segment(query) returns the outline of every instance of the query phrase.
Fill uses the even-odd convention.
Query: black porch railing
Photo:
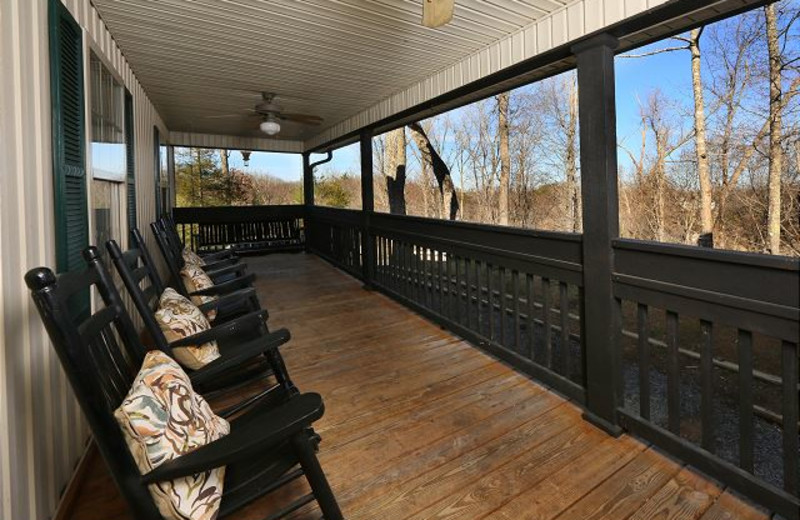
[[[797,518],[799,473],[798,342],[800,315],[800,264],[794,259],[627,240],[613,241],[613,299],[607,303],[615,310],[615,373],[603,375],[614,387],[618,424],[790,518]],[[305,223],[307,249],[424,315],[590,409],[589,380],[596,373],[586,352],[584,309],[592,295],[584,289],[583,235],[529,230],[327,208],[292,209]]]
[[[333,263],[342,269],[358,277],[362,277],[364,267],[363,260],[363,219],[360,211],[320,207],[312,207],[309,211],[309,220],[314,223],[308,226],[307,234],[308,248],[318,255]]]
[[[581,338],[581,235],[538,232],[502,227],[380,214],[374,214],[369,222],[375,250],[371,283],[515,366],[545,382],[580,403],[584,403],[583,367],[584,359]]]
[[[304,207],[300,205],[287,205],[283,206],[242,206],[175,208],[172,213],[179,234],[183,239],[184,244],[196,251],[203,252],[231,248],[244,253],[252,253],[276,251],[302,250],[305,242],[304,225]]]

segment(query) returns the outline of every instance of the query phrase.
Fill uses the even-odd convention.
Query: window
[[[373,141],[375,211],[435,218],[579,233],[582,228],[580,185],[579,132],[577,78],[573,70],[450,111],[377,136]]]
[[[360,142],[356,142],[350,145],[339,148],[333,151],[331,161],[317,166],[314,170],[314,196],[316,205],[347,209],[362,209],[361,190]],[[310,159],[311,163],[322,160],[327,156],[323,154],[313,154]]]
[[[747,251],[800,255],[800,167],[800,99],[796,96],[800,72],[800,22],[800,1],[784,0],[618,55],[615,61],[618,151],[620,187],[620,231],[623,237]],[[770,110],[781,116],[780,132],[770,128]],[[778,92],[770,95],[771,73],[776,75]],[[773,32],[776,45],[771,51],[767,36]]]
[[[90,59],[91,139],[92,209],[94,232],[93,242],[104,252],[104,243],[111,239],[120,241],[122,236],[122,191],[128,178],[128,159],[125,130],[125,93],[122,85],[95,54],[91,53]]]
[[[175,151],[176,162],[175,167],[176,201],[178,207],[192,207],[258,205],[283,205],[303,203],[302,156],[298,154],[177,147]]]
[[[172,204],[168,163],[168,147],[157,127],[154,127],[154,162],[155,184],[156,210],[157,215],[161,216],[169,214]]]

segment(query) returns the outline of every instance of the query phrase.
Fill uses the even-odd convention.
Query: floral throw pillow
[[[209,322],[201,310],[189,300],[171,288],[166,288],[159,300],[159,307],[155,314],[155,318],[169,343],[212,328]],[[184,347],[177,347],[172,349],[175,357],[183,366],[196,370],[221,357],[215,340],[204,344]]]
[[[206,262],[198,255],[190,249],[184,248],[182,251],[182,256],[185,264],[190,264],[200,266],[205,266]]]
[[[199,266],[192,264],[186,264],[180,272],[183,283],[189,293],[215,286],[210,277]],[[191,298],[195,305],[199,306],[209,302],[214,301],[219,297],[215,296],[192,296]],[[210,321],[214,321],[218,312],[214,309],[208,311],[206,315]]]
[[[160,351],[151,351],[146,356],[142,366],[128,394],[114,414],[135,462],[143,474],[171,460],[212,442],[228,434],[231,428],[226,420],[214,414],[205,400],[194,392],[188,376],[170,357]],[[225,466],[191,476],[150,484],[149,490],[161,515],[167,520],[214,520],[218,514],[223,488]]]

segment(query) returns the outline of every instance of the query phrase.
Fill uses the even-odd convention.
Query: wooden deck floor
[[[579,408],[384,296],[363,290],[360,283],[314,256],[297,254],[250,258],[251,270],[259,274],[258,287],[263,304],[269,308],[273,327],[288,326],[294,337],[284,352],[291,374],[301,389],[322,393],[326,406],[326,416],[314,426],[323,438],[319,456],[347,519],[565,519],[764,519],[770,517],[713,481],[631,437],[611,438],[581,419]],[[73,517],[81,520],[125,518],[124,506],[98,457],[91,465],[78,496]],[[265,518],[276,503],[302,491],[299,487],[255,503],[235,517],[250,520]],[[297,519],[320,518],[315,505],[291,517]]]

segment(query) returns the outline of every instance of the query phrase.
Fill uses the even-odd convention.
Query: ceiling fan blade
[[[252,117],[257,115],[254,110],[248,109],[248,111],[235,114],[211,115],[203,116],[203,118],[212,119],[229,118],[233,118]]]
[[[287,113],[277,113],[276,115],[279,119],[313,125],[318,125],[323,122],[323,118],[317,116],[301,114]]]
[[[455,0],[423,0],[423,17],[422,22],[425,27],[434,28],[440,27],[450,22],[453,16]]]

